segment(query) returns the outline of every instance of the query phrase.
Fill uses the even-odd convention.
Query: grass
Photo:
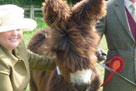
[[[23,38],[25,42],[26,46],[28,44],[32,36],[39,30],[44,29],[49,27],[45,24],[43,19],[39,18],[40,19],[34,19],[37,21],[37,25],[36,29],[35,29],[32,31],[24,32]]]
[[[36,20],[38,25],[37,26],[35,30],[28,32],[24,32],[23,38],[25,42],[25,43],[27,46],[31,38],[38,30],[47,28],[49,27],[45,24],[43,19],[34,19]],[[104,36],[101,41],[99,47],[106,51],[107,51],[107,45],[105,40],[105,36]],[[101,82],[103,82],[104,72],[104,68],[98,64],[98,66],[97,66],[100,72],[100,76],[101,74],[100,78],[101,76]],[[29,88],[29,86],[28,86],[26,91],[30,91]],[[102,89],[102,88],[101,87],[101,89]]]

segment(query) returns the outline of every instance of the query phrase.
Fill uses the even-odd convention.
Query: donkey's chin
[[[91,69],[87,69],[85,70],[81,70],[74,73],[71,73],[70,76],[70,81],[75,88],[79,91],[86,91],[87,87],[90,85],[91,81],[92,73],[93,73]]]

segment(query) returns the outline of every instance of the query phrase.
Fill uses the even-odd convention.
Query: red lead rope
[[[108,63],[109,67],[110,68],[115,71],[119,73],[123,70],[124,66],[124,62],[123,58],[119,56],[117,56],[113,57]],[[108,77],[105,81],[101,86],[105,86],[107,82],[109,82],[113,76],[114,74],[115,73],[111,72]]]

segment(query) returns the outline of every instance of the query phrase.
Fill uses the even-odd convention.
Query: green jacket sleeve
[[[56,58],[46,56],[42,56],[34,53],[28,50],[28,54],[30,66],[31,71],[32,70],[54,70],[56,68],[55,59]]]
[[[102,18],[96,25],[96,29],[97,33],[101,36],[105,33],[106,29],[106,17]]]

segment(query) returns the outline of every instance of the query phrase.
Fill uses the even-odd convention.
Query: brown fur
[[[100,19],[106,14],[105,7],[105,1],[103,0],[83,0],[74,6],[73,7],[69,7],[64,1],[60,0],[46,0],[43,11],[45,22],[50,26],[52,30],[51,31],[45,30],[41,31],[34,36],[31,41],[28,47],[28,48],[34,52],[39,54],[44,55],[56,56],[56,63],[59,67],[62,73],[62,74],[57,76],[56,71],[52,72],[34,72],[33,70],[32,74],[31,87],[32,91],[85,91],[87,88],[87,91],[98,91],[100,85],[99,76],[99,75],[96,68],[96,59],[95,55],[99,37],[95,32],[95,25],[98,21]],[[93,70],[93,74],[92,78],[90,78],[91,82],[92,83],[79,85],[75,84],[70,84],[70,73],[74,73],[81,70],[86,70],[84,69],[89,69]],[[37,88],[37,90],[33,90],[33,82]]]

